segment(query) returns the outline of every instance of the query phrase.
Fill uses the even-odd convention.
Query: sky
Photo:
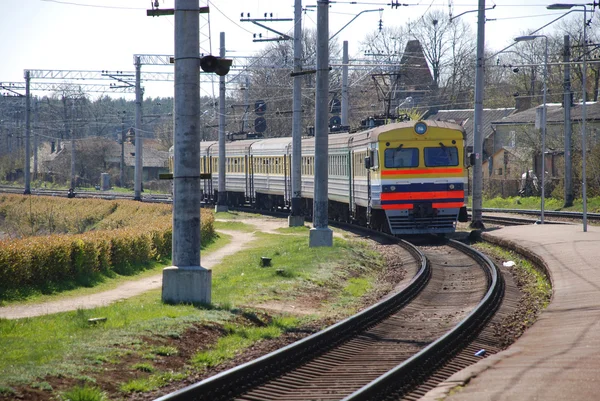
[[[133,54],[174,54],[174,16],[148,17],[145,11],[151,7],[152,0],[0,0],[2,11],[0,15],[0,82],[23,82],[24,70],[87,70],[134,71]],[[408,6],[390,7],[390,0],[340,0],[331,2],[329,21],[330,35],[337,31],[364,10],[384,10],[364,12],[338,34],[339,41],[349,40],[350,58],[361,55],[360,42],[365,35],[376,30],[381,19],[383,26],[402,25],[419,19],[424,13],[436,9],[449,13],[451,2],[453,16],[468,12],[459,17],[472,26],[474,33],[477,28],[477,0],[402,0]],[[200,6],[210,6],[209,24],[203,25],[201,32],[201,49],[218,55],[220,32],[225,32],[228,56],[252,56],[270,42],[253,42],[253,34],[261,34],[264,39],[275,35],[249,22],[240,22],[240,13],[250,13],[250,18],[260,18],[266,13],[273,13],[273,18],[293,18],[294,0],[200,0]],[[486,48],[497,51],[510,44],[514,37],[531,32],[562,15],[566,11],[550,11],[545,8],[558,0],[486,0],[487,17],[485,30]],[[145,97],[173,96],[172,83],[145,82]],[[303,26],[311,28],[316,26],[316,0],[303,0],[302,5],[313,10],[303,13]],[[267,24],[283,33],[293,34],[293,22],[275,22]],[[173,71],[172,66],[143,66],[142,71]],[[174,0],[159,0],[159,8],[174,8]],[[203,95],[212,95],[211,88],[202,88]],[[572,4],[585,4],[580,0],[572,0]],[[540,33],[551,33],[551,26]],[[576,18],[582,18],[580,13],[571,13]],[[134,95],[123,95],[131,100]]]

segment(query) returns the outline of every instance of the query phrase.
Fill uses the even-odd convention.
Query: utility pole
[[[211,303],[211,271],[200,266],[200,147],[199,126],[200,119],[199,26],[199,0],[175,0],[175,46],[174,63],[175,67],[174,106],[174,160],[172,260],[173,266],[165,268],[163,272],[162,301],[170,303]]]
[[[245,111],[243,116],[242,127],[242,133],[243,133],[247,132],[248,128],[248,116],[250,104],[249,103],[249,94],[250,80],[248,75],[246,75],[245,78]]]
[[[564,51],[563,55],[564,67],[564,137],[564,157],[565,165],[564,176],[564,207],[569,207],[573,206],[574,197],[573,194],[572,167],[572,137],[571,110],[572,98],[570,72],[570,58],[571,54],[570,47],[570,35],[564,35]]]
[[[143,167],[143,145],[142,122],[142,110],[143,92],[141,86],[141,65],[139,57],[136,57],[135,66],[135,89],[136,99],[135,103],[136,107],[135,136],[135,167],[134,190],[134,200],[142,201],[141,193],[142,191]]]
[[[215,207],[215,212],[228,212],[226,185],[225,186],[226,164],[225,139],[225,76],[220,76],[219,79],[219,132],[218,147],[219,159],[218,182],[218,195],[217,204]],[[220,57],[225,58],[225,32],[220,32]]]
[[[475,92],[474,129],[474,142],[475,164],[473,167],[473,184],[472,207],[472,215],[471,228],[478,229],[484,229],[482,218],[482,186],[483,182],[482,171],[483,144],[482,131],[483,95],[484,62],[485,64],[484,53],[485,19],[485,0],[478,0],[478,8],[477,39]]]
[[[75,106],[75,99],[73,99],[71,110],[71,122],[70,126],[71,148],[71,172],[70,185],[71,193],[74,193],[76,185],[76,159],[75,128],[74,122]]]
[[[26,118],[25,125],[26,123],[25,142],[25,152],[24,175],[24,194],[31,194],[30,183],[31,178],[30,173],[30,160],[31,156],[30,154],[31,148],[30,144],[31,122],[30,124],[31,116],[31,104],[30,81],[30,73],[26,70],[24,75],[26,86]]]
[[[349,123],[348,108],[349,108],[348,101],[348,65],[349,61],[348,48],[348,41],[343,41],[343,53],[342,80],[341,119],[341,125],[345,127],[349,127]]]
[[[125,111],[123,111],[121,117],[121,144],[120,167],[120,175],[119,179],[120,179],[119,183],[122,188],[124,187],[125,179],[125,172],[124,174],[125,166],[124,152],[125,142]]]
[[[39,139],[38,135],[39,113],[39,102],[36,96],[34,111],[35,109],[34,116],[34,120],[36,129],[34,130],[33,153],[33,179],[36,180],[38,176],[37,177],[38,167],[38,153]]]
[[[294,11],[294,68],[293,87],[293,103],[292,107],[293,115],[292,135],[291,182],[292,190],[291,209],[291,213],[288,217],[288,227],[304,226],[304,217],[302,214],[301,171],[302,150],[301,147],[302,125],[302,76],[298,74],[302,71],[302,31],[301,26],[302,4],[302,0],[295,0]]]
[[[329,0],[317,0],[317,47],[316,70],[315,121],[315,145],[313,226],[309,234],[309,247],[333,246],[333,237],[332,230],[328,228],[328,136],[329,132],[328,123],[329,63],[329,51],[328,47],[329,39],[329,18],[328,14]]]

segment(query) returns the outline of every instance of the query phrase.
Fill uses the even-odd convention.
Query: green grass
[[[277,232],[280,232],[288,234],[292,233],[295,234],[308,234],[308,233],[310,229],[311,228],[306,225],[302,225],[304,226],[293,227],[289,227],[281,228],[276,229]]]
[[[154,374],[146,378],[135,379],[121,385],[120,389],[124,392],[128,393],[135,392],[146,392],[154,390],[164,386],[170,382],[182,380],[187,377],[187,373],[183,372],[175,373],[177,372],[163,372],[161,373]]]
[[[232,306],[255,304],[271,299],[292,299],[302,293],[309,293],[313,291],[321,291],[319,287],[330,286],[344,288],[347,277],[343,275],[353,270],[363,275],[370,268],[380,268],[381,264],[376,253],[364,253],[364,246],[359,242],[334,238],[333,247],[308,247],[308,237],[304,235],[281,235],[257,233],[255,241],[247,251],[233,255],[225,262],[213,267],[213,286],[212,290],[214,303]],[[333,266],[336,260],[347,261],[348,267],[344,274]],[[271,257],[271,267],[261,267],[261,257]],[[284,269],[284,274],[278,273],[278,269]],[[314,261],[324,261],[319,264]]]
[[[215,221],[214,224],[215,230],[231,230],[245,232],[252,232],[257,231],[257,228],[254,226],[246,224],[242,222],[236,221]]]
[[[367,291],[372,288],[371,281],[365,278],[352,278],[348,281],[348,285],[344,289],[344,293],[349,295],[353,297],[358,297],[362,296],[367,293]]]
[[[137,363],[132,366],[132,369],[144,372],[151,373],[155,371],[155,369],[153,365],[149,363]]]
[[[215,218],[215,219],[224,220],[236,220],[254,218],[263,218],[265,217],[261,215],[256,213],[230,211],[226,212],[219,212],[214,214]]]
[[[86,386],[80,387],[76,387],[62,394],[62,400],[67,401],[108,401],[108,397],[106,395],[102,390],[98,388],[85,385]]]
[[[210,366],[233,356],[257,341],[278,336],[285,330],[304,323],[292,317],[276,318],[266,326],[255,328],[231,323],[239,320],[240,311],[235,307],[256,305],[264,301],[293,300],[297,297],[327,294],[320,313],[333,315],[348,314],[355,309],[351,299],[368,291],[370,280],[383,265],[381,257],[360,241],[335,238],[333,247],[309,248],[307,230],[302,228],[285,229],[290,235],[256,233],[249,249],[231,256],[212,269],[212,305],[203,307],[191,305],[170,305],[162,303],[160,290],[154,290],[104,307],[15,320],[0,319],[0,390],[9,391],[12,386],[40,383],[48,376],[80,377],[84,375],[91,376],[131,355],[149,362],[178,352],[175,347],[146,344],[143,338],[180,338],[192,325],[212,324],[226,328],[227,335],[213,348],[206,350],[206,355],[194,357],[194,367]],[[124,383],[121,389],[126,392],[147,391],[159,387],[183,374],[154,372],[149,377]],[[272,257],[272,267],[260,267],[260,256]],[[210,252],[222,245],[228,239],[221,238],[205,250]],[[105,316],[106,322],[90,325],[87,319]],[[286,274],[278,274],[277,269],[283,269]],[[343,262],[341,270],[338,260]]]
[[[531,264],[528,260],[524,259],[514,252],[499,247],[488,243],[478,243],[474,247],[489,255],[494,255],[498,258],[504,261],[512,261],[516,263],[515,273],[516,279],[524,284],[520,288],[524,293],[528,294],[529,298],[537,299],[541,299],[543,308],[547,307],[551,297],[552,291],[551,284],[544,273]]]
[[[255,343],[263,339],[268,339],[275,338],[281,335],[285,329],[296,326],[297,322],[289,319],[281,320],[275,319],[272,323],[265,327],[240,327],[232,325],[226,325],[227,335],[219,339],[215,347],[207,351],[197,353],[192,359],[192,364],[197,368],[206,368],[215,366],[227,360],[232,358]]]
[[[483,208],[489,208],[539,210],[541,206],[541,197],[515,197],[501,198],[497,197],[490,199],[483,199]],[[563,199],[559,199],[546,197],[544,204],[544,209],[552,211],[570,211],[583,212],[583,204],[581,199],[575,199],[572,207],[564,208],[564,203]],[[587,202],[587,208],[588,212],[600,212],[600,197],[588,197]]]

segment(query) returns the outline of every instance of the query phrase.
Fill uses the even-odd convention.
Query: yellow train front
[[[466,201],[465,192],[468,184],[465,151],[466,136],[463,128],[455,124],[436,121],[418,121],[398,123],[379,127],[372,134],[375,145],[370,157],[373,161],[367,161],[370,172],[371,204],[373,210],[379,209],[385,212],[389,232],[398,235],[436,233],[441,234],[455,232],[457,221],[467,221]]]

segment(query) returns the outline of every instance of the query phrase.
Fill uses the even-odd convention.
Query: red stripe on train
[[[463,168],[434,168],[436,169],[430,168],[432,169],[413,169],[391,170],[384,170],[380,173],[383,175],[404,175],[425,174],[436,174],[459,173],[463,173]]]
[[[420,192],[401,192],[385,193],[381,193],[381,201],[394,200],[430,200],[452,198],[454,199],[459,198],[464,198],[464,190],[456,190],[454,191],[442,191]]]

